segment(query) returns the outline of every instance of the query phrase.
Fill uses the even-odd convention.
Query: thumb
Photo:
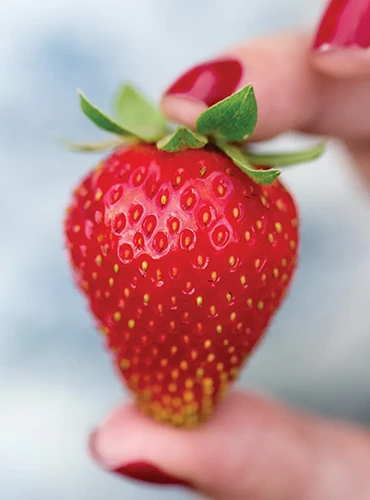
[[[370,0],[331,0],[321,19],[313,44],[312,63],[318,70],[329,75],[342,78],[357,78],[363,76],[370,76]]]
[[[217,500],[313,500],[342,500],[350,498],[365,499],[369,489],[367,465],[370,459],[369,437],[363,432],[313,419],[251,395],[237,392],[226,398],[208,423],[193,430],[176,429],[157,424],[143,416],[132,406],[119,408],[91,438],[91,450],[96,460],[106,469],[138,480],[155,483],[189,486],[197,491]]]

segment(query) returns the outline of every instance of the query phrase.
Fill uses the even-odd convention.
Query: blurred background
[[[147,487],[117,478],[99,470],[89,457],[86,444],[87,435],[118,402],[128,397],[115,377],[81,297],[74,287],[63,250],[62,219],[71,188],[99,157],[68,153],[53,143],[53,133],[77,140],[96,139],[101,136],[79,111],[75,89],[80,86],[94,102],[107,109],[118,82],[129,79],[157,101],[163,88],[185,67],[213,55],[228,45],[266,33],[313,27],[323,8],[323,0],[300,2],[293,0],[87,0],[2,0],[0,22],[0,269],[0,385],[0,498],[6,500],[54,500],[189,499],[194,497],[180,490]],[[333,143],[324,157],[313,164],[290,170],[284,176],[300,204],[303,225],[301,261],[292,292],[239,384],[328,415],[370,423],[369,365],[370,339],[370,279],[370,201],[342,149]],[[294,139],[287,137],[281,143],[295,146]]]

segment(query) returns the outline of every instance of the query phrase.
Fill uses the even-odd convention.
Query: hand
[[[158,425],[140,414],[132,405],[118,409],[91,438],[91,452],[105,469],[145,481],[188,486],[211,498],[221,500],[370,500],[370,434],[365,430],[348,424],[330,421],[289,409],[250,394],[235,392],[227,397],[207,424],[195,430],[178,430]],[[370,0],[333,0],[323,19],[315,39],[313,51],[311,37],[303,35],[288,35],[257,40],[250,44],[236,47],[222,54],[223,63],[210,62],[189,71],[174,84],[163,98],[163,109],[170,118],[194,126],[196,117],[207,107],[247,84],[253,83],[259,105],[259,122],[252,140],[266,139],[286,131],[294,130],[336,136],[348,146],[364,178],[370,183],[370,52],[362,49],[370,45]],[[332,50],[318,50],[324,45],[338,47]]]

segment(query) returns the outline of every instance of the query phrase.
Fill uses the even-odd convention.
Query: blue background
[[[323,1],[299,2],[295,0],[135,0],[51,0],[2,0],[0,23],[0,315],[0,497],[5,500],[185,499],[194,497],[179,490],[144,487],[109,475],[99,470],[86,453],[86,436],[117,403],[128,397],[114,375],[82,299],[73,285],[63,249],[62,218],[71,188],[98,158],[73,154],[60,149],[53,141],[53,133],[76,139],[98,139],[100,134],[79,113],[75,88],[83,88],[91,99],[107,108],[116,85],[126,79],[136,83],[157,101],[161,91],[182,69],[228,46],[261,34],[288,29],[311,29],[323,9]],[[370,240],[368,195],[356,177],[341,146],[333,144],[322,160],[287,172],[284,176],[299,202],[303,224],[301,263],[291,294],[262,345],[242,377],[241,384],[320,412],[370,423],[369,375],[370,326]],[[289,136],[276,145],[296,145]]]

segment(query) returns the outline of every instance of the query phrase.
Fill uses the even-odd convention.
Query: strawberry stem
[[[126,142],[143,142],[151,144],[157,144],[158,149],[169,152],[178,152],[187,149],[199,149],[208,144],[215,146],[230,158],[235,165],[258,184],[271,184],[280,174],[279,170],[268,167],[287,166],[314,160],[323,154],[326,144],[322,142],[313,147],[299,152],[269,153],[254,153],[243,148],[243,141],[252,135],[257,123],[257,106],[253,86],[249,85],[227,98],[215,104],[202,113],[198,118],[195,131],[183,126],[178,127],[174,132],[168,134],[168,128],[161,112],[132,87],[126,84],[120,88],[115,105],[116,118],[112,118],[90,102],[81,91],[78,91],[82,111],[93,123],[101,129],[118,136],[115,140],[92,144],[77,144],[66,141],[58,141],[74,151],[87,152],[96,152],[116,147]],[[262,165],[263,169],[255,168]]]

